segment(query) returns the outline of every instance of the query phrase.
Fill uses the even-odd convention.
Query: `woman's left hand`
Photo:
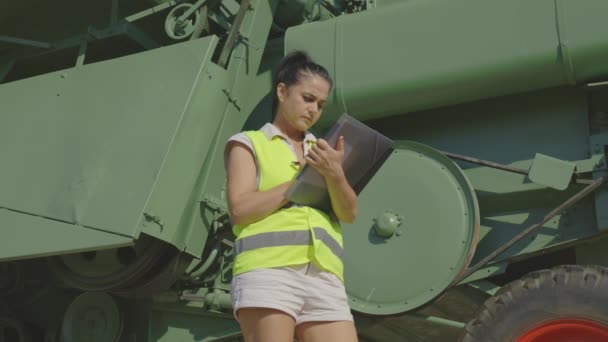
[[[307,156],[305,157],[307,164],[309,164],[326,178],[344,177],[344,173],[342,167],[342,163],[344,156],[344,140],[343,136],[340,136],[334,149],[324,139],[318,139],[309,151]]]

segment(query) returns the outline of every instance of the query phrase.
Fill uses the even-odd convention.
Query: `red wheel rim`
[[[597,342],[604,342],[608,341],[608,326],[593,321],[582,319],[558,319],[540,325],[527,332],[520,337],[516,342],[570,342],[574,341]]]

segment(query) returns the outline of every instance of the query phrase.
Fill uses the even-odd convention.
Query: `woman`
[[[346,180],[342,167],[344,144],[342,136],[334,147],[321,139],[317,139],[307,130],[319,120],[333,83],[326,69],[315,63],[303,52],[297,51],[286,56],[279,64],[274,83],[274,119],[258,131],[240,133],[230,138],[226,146],[228,206],[236,235],[234,273],[231,292],[234,311],[247,342],[292,342],[295,334],[302,342],[331,341],[358,341],[343,284],[342,237],[338,220],[353,223],[357,208],[356,194]],[[316,209],[291,203],[284,197],[298,170],[306,164],[314,168],[325,178],[334,214],[333,220],[328,214]]]

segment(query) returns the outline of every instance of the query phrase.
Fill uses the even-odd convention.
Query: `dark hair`
[[[321,77],[329,83],[331,89],[333,85],[333,82],[327,70],[322,66],[313,61],[305,51],[295,50],[286,55],[280,62],[277,67],[274,79],[272,91],[273,97],[273,113],[272,118],[274,119],[279,101],[276,92],[277,87],[279,83],[283,83],[288,87],[299,82],[303,74],[310,73]]]

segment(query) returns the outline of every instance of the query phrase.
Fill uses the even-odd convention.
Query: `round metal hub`
[[[176,252],[166,243],[146,235],[142,234],[133,246],[105,250],[85,252],[55,257],[49,259],[50,266],[60,279],[70,286],[87,291],[108,291],[132,287],[143,279],[156,268],[166,263]]]
[[[184,20],[180,20],[180,17],[192,8],[193,4],[181,4],[174,7],[169,13],[165,21],[165,31],[170,38],[178,40],[186,38],[191,35],[199,24],[200,20],[200,14],[198,10],[194,11],[194,13]]]
[[[119,340],[122,330],[122,319],[119,308],[113,298],[107,294],[98,292],[83,293],[75,299],[69,306],[64,316],[62,327],[62,341],[71,342],[87,341],[94,342],[113,342]]]
[[[519,342],[570,342],[574,341],[599,342],[608,341],[608,326],[590,320],[578,319],[560,319],[547,322],[529,331],[517,340]]]
[[[463,173],[456,164],[439,152],[427,146],[412,142],[401,142],[359,196],[358,215],[355,224],[343,226],[345,250],[344,258],[346,287],[351,307],[357,311],[369,314],[387,315],[408,311],[427,303],[436,297],[450,285],[457,275],[466,269],[473,255],[479,228],[479,212],[474,191]]]

